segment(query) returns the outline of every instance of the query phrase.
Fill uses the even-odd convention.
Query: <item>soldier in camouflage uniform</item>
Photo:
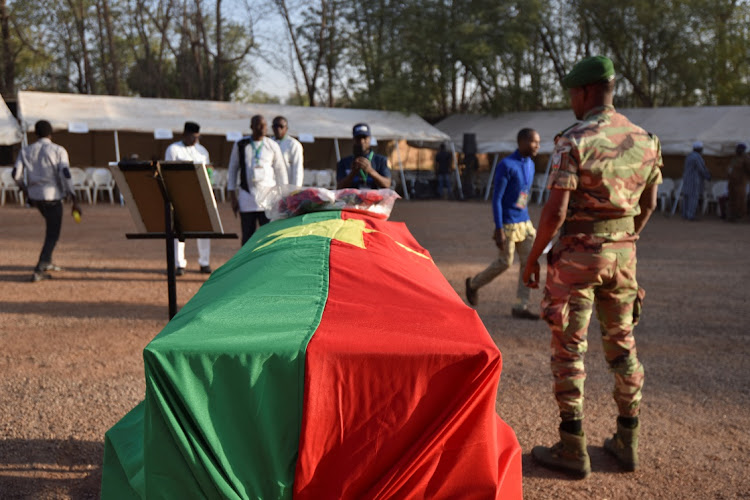
[[[549,183],[550,197],[542,212],[534,245],[526,263],[523,278],[528,287],[538,288],[540,270],[537,258],[561,227],[561,236],[548,255],[547,279],[542,302],[542,315],[551,328],[551,366],[554,378],[554,390],[560,412],[560,442],[551,447],[536,446],[531,456],[544,466],[559,469],[579,477],[585,477],[591,472],[582,425],[585,371],[584,358],[587,348],[587,329],[594,304],[600,322],[605,356],[615,379],[613,396],[618,407],[617,433],[604,444],[627,471],[637,469],[638,418],[644,372],[638,359],[632,330],[637,321],[644,292],[638,288],[636,277],[636,240],[656,206],[657,184],[661,183],[662,158],[658,139],[632,123],[612,107],[614,84],[614,67],[608,58],[597,56],[581,60],[562,81],[569,90],[573,110],[580,121],[562,133],[556,140]]]

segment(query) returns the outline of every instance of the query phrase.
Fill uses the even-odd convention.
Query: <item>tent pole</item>
[[[120,160],[120,153],[119,142],[118,131],[114,129],[114,138],[115,152],[116,160],[119,164]]]
[[[489,199],[490,192],[494,181],[494,177],[497,163],[499,158],[499,153],[495,153],[493,158],[491,170],[489,178],[486,186],[485,201]]]
[[[400,171],[400,175],[402,187],[404,194],[405,200],[410,200],[410,198],[406,184],[405,176],[404,172],[403,163],[401,158],[399,144],[400,140],[396,139],[396,151],[399,164]]]
[[[340,150],[339,145],[338,138],[334,138],[334,144],[336,157],[337,163],[341,160]]]
[[[461,184],[460,173],[458,167],[458,160],[454,142],[450,140],[450,144],[452,153],[454,170],[458,189],[459,198],[464,201],[462,182]]]
[[[114,129],[113,134],[114,138],[115,152],[116,160],[119,164],[120,160],[120,155],[119,138],[118,131]],[[120,205],[124,205],[125,204],[123,195],[120,192]]]

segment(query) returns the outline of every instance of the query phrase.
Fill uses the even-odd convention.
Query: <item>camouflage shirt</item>
[[[548,188],[571,190],[566,220],[580,220],[593,221],[635,216],[640,213],[639,200],[642,192],[648,186],[662,183],[661,168],[663,164],[659,139],[632,123],[623,115],[616,112],[613,106],[604,106],[591,109],[581,121],[565,131],[557,138],[552,159]]]

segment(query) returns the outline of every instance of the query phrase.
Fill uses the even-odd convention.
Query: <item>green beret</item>
[[[593,56],[585,58],[578,62],[568,74],[562,80],[563,87],[567,89],[579,87],[595,83],[611,80],[615,73],[613,63],[609,58],[602,56]]]

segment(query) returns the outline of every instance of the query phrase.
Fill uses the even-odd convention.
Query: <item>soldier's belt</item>
[[[594,221],[566,221],[563,226],[563,234],[597,234],[606,233],[627,232],[634,233],[634,221],[633,217],[623,217],[623,218]]]

